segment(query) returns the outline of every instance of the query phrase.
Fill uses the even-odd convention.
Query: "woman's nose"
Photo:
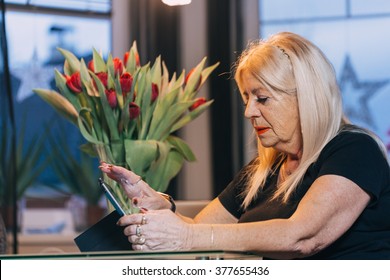
[[[251,100],[249,100],[245,108],[245,110],[244,114],[246,118],[250,119],[252,118],[261,116],[261,113],[259,109],[255,106]]]

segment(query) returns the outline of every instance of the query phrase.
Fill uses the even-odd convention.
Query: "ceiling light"
[[[162,0],[163,3],[167,5],[171,6],[186,5],[191,3],[191,0]]]

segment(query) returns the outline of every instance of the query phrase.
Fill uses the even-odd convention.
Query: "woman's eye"
[[[258,97],[257,100],[258,103],[264,104],[268,99],[268,97]]]

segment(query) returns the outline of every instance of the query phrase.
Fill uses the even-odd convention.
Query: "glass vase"
[[[125,192],[119,184],[114,180],[110,178],[103,172],[102,177],[103,181],[111,188],[116,198],[126,214],[130,214],[135,213],[139,211],[139,209],[133,205],[131,199],[128,198]],[[113,153],[109,145],[100,145],[96,144],[95,149],[97,153],[100,160],[113,165],[121,166],[128,169],[128,168],[124,160],[124,154],[122,155],[119,153]],[[108,199],[106,199],[107,203],[107,208],[110,213],[115,210],[113,206]],[[116,148],[121,149],[116,146]]]

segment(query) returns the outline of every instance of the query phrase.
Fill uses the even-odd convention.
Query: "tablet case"
[[[119,226],[116,224],[120,217],[120,216],[116,210],[115,210],[109,214],[75,238],[74,240],[81,252],[106,251],[115,251],[132,250],[131,244],[128,239],[123,232],[124,228]]]

